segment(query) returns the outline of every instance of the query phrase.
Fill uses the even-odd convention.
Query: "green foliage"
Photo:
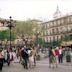
[[[44,45],[45,48],[57,46],[60,46],[62,41],[58,40],[58,41],[49,42],[45,42]]]
[[[61,41],[59,40],[57,41],[55,41],[51,42],[51,45],[54,46],[60,46],[61,45]]]
[[[0,39],[5,39],[9,37],[9,30],[3,30],[5,31],[0,31]]]
[[[48,42],[44,42],[43,45],[43,47],[48,48],[50,44]]]
[[[72,40],[72,35],[70,35],[70,40]]]
[[[36,25],[38,24],[31,22],[33,21],[27,20],[29,21],[18,21],[16,24],[16,28],[15,26],[14,30],[17,35],[23,34],[32,35],[33,33],[33,28],[38,26]]]
[[[42,45],[43,43],[43,42],[42,38],[38,38],[38,44]]]
[[[43,47],[44,43],[44,40],[41,38],[37,38],[35,42],[34,43],[35,46],[39,45],[38,44]]]
[[[69,35],[65,35],[63,40],[65,41],[69,41],[70,40],[70,36]]]
[[[5,31],[0,31],[0,38],[1,40],[8,39],[9,41],[10,37],[10,30],[3,30]],[[15,39],[15,36],[13,32],[12,31],[11,36],[12,40]]]
[[[54,46],[60,46],[62,41],[58,40],[59,41],[48,42],[44,42],[46,41],[42,40],[42,38],[38,38],[38,40],[37,38],[35,44],[37,45],[38,44],[43,47],[46,48]]]

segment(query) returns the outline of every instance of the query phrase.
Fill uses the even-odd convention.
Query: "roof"
[[[33,21],[37,22],[41,22],[43,21],[36,19],[32,19],[34,20],[30,20]]]
[[[41,23],[44,24],[54,21],[64,18],[72,16],[72,14],[70,15],[65,15],[58,18],[53,19],[46,22]]]

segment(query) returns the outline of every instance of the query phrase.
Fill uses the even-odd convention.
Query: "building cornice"
[[[72,16],[72,14],[70,15],[68,15],[62,16],[58,18],[53,19],[46,22],[44,22],[41,24],[45,24],[55,21],[68,17]]]

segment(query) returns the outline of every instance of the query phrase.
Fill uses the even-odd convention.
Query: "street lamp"
[[[10,15],[9,19],[10,19],[8,23],[8,24],[7,28],[8,27],[10,31],[10,39],[9,37],[10,43],[10,49],[12,49],[11,46],[12,46],[11,43],[11,39],[12,39],[11,35],[11,31],[14,26],[13,23],[12,17]]]

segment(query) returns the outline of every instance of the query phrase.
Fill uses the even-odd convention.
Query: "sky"
[[[72,11],[72,7],[71,9],[72,5],[72,0],[0,0],[0,16],[1,18],[5,18],[8,19],[10,15],[11,16],[12,16],[13,19],[17,20],[21,20],[34,19],[38,19],[46,21],[52,19],[53,18],[53,14],[55,13],[57,5],[59,6],[59,10],[63,13],[61,14],[64,15],[68,13],[71,13]]]

